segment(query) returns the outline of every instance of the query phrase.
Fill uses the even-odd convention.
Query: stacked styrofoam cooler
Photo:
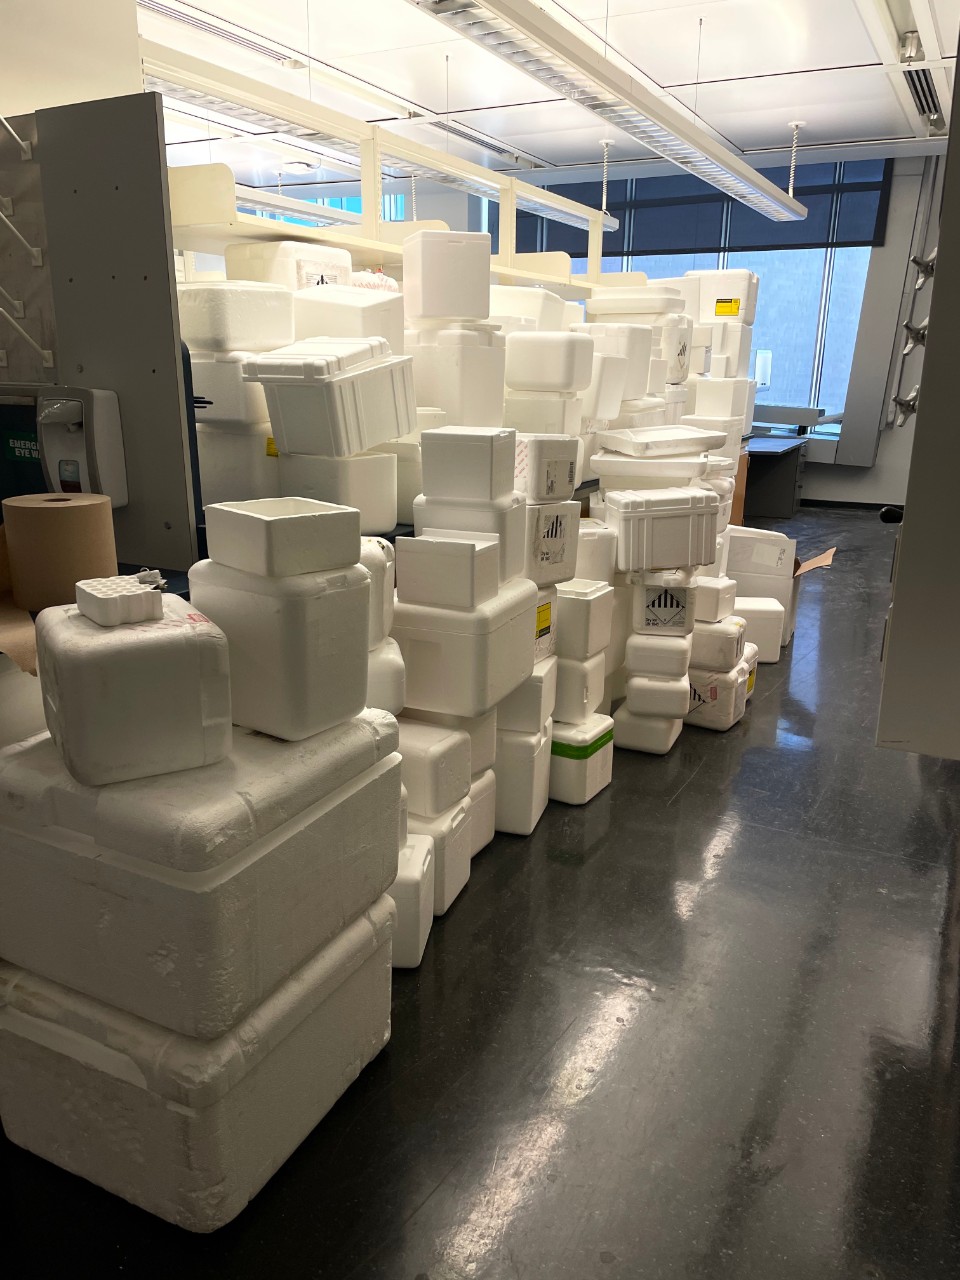
[[[405,699],[405,670],[402,655],[396,642],[391,636],[395,598],[395,554],[393,545],[384,539],[367,537],[361,539],[360,563],[369,571],[371,582],[368,640],[367,706],[382,709],[398,717],[403,708]]]
[[[801,578],[794,576],[796,560],[796,542],[781,533],[739,527],[729,530],[728,573],[736,588],[736,611],[746,621],[746,640],[758,646],[759,662],[778,662],[781,648],[789,643],[794,633]]]
[[[0,753],[0,1111],[9,1139],[189,1230],[210,1231],[235,1217],[389,1038],[392,905],[385,895],[397,872],[401,772],[396,721],[386,713],[365,710],[368,573],[362,566],[357,512],[277,499],[207,509],[211,561],[193,567],[191,604],[143,590],[135,578],[78,583],[78,605],[46,609],[38,619],[39,666],[49,732]]]

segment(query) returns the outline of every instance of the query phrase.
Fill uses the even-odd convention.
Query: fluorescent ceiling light
[[[805,219],[807,209],[756,172],[748,163],[596,50],[590,44],[528,0],[408,0],[454,30],[532,76],[553,91],[572,100],[658,154],[768,218],[779,222]]]
[[[252,188],[238,183],[236,188],[238,208],[250,208],[262,212],[278,214],[284,217],[293,217],[320,226],[360,225],[361,215],[348,210],[313,203],[256,188]]]

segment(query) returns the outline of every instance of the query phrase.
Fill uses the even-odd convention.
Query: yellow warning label
[[[537,607],[536,620],[536,637],[540,638],[550,633],[552,622],[552,602],[545,602]]]
[[[747,685],[747,691],[748,695],[753,691],[756,680],[756,669],[754,669],[749,673]]]
[[[737,297],[730,297],[728,298],[717,298],[715,305],[715,315],[719,317],[738,317],[740,310],[741,299]]]
[[[274,437],[268,436],[266,439],[266,455],[270,457],[278,457],[278,451]]]

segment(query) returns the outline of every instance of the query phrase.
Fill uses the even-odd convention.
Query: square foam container
[[[745,597],[737,595],[735,602],[736,613],[746,624],[745,639],[758,647],[758,660],[763,663],[779,662],[785,626],[786,615],[783,605],[775,598]]]
[[[737,420],[745,429],[753,420],[756,392],[756,382],[745,378],[724,378],[710,376],[697,379],[689,383],[693,398],[688,402],[688,412],[698,416]]]
[[[418,709],[468,717],[478,716],[490,710],[532,673],[534,662],[534,637],[537,587],[523,578],[505,583],[496,597],[471,610],[452,610],[398,602],[395,610],[393,635],[402,650],[406,669],[407,704]]]
[[[573,725],[554,722],[551,752],[549,799],[572,805],[585,805],[611,783],[614,751],[613,738],[614,721],[609,715],[594,714],[581,724]]]
[[[600,450],[596,469],[611,477],[611,487],[621,487],[625,477],[638,489],[681,487],[701,481],[708,474],[710,454],[692,454],[676,456],[635,457],[618,454],[615,450]]]
[[[618,431],[644,429],[664,426],[666,417],[666,402],[662,392],[658,394],[649,394],[633,399],[624,399],[617,417],[610,425],[610,429]]]
[[[598,714],[612,715],[614,710],[625,698],[627,670],[622,666],[605,677],[604,696],[598,710]]]
[[[583,413],[584,420],[605,424],[615,419],[619,415],[625,391],[628,368],[626,357],[598,352],[593,356],[591,380],[583,395],[584,406]]]
[[[697,621],[694,626],[691,665],[697,668],[718,671],[728,671],[733,669],[742,657],[746,635],[746,623],[742,617],[733,614],[720,621],[712,623]]]
[[[538,331],[558,331],[564,328],[565,310],[564,300],[557,295],[541,287],[491,285],[490,290],[490,314],[500,317],[514,316],[532,320]]]
[[[618,748],[658,755],[667,755],[679,737],[684,723],[683,719],[654,716],[639,716],[632,714],[624,703],[614,713],[614,745]]]
[[[595,353],[623,357],[627,363],[622,399],[631,400],[643,397],[646,393],[653,340],[653,328],[648,325],[595,322],[571,325],[572,331],[586,334],[594,340]]]
[[[679,424],[672,424],[657,427],[619,428],[615,427],[598,433],[598,442],[604,451],[632,458],[645,458],[698,455],[723,445],[727,438],[727,429],[711,429]],[[613,466],[613,459],[608,459],[609,464]]]
[[[591,518],[581,519],[578,528],[578,545],[576,569],[577,579],[608,583],[612,585],[616,570],[617,550],[617,535],[604,521]]]
[[[362,565],[285,577],[265,577],[225,566],[208,559],[193,565],[188,573],[192,605],[214,620],[228,638],[234,723],[286,740],[301,740],[357,715],[365,706],[367,685],[370,578]]]
[[[81,782],[93,786],[201,767],[222,760],[231,749],[231,671],[227,636],[199,610],[174,595],[163,594],[161,618],[107,628],[84,616],[75,605],[54,606],[42,611],[36,621],[38,670],[46,724],[69,772]]]
[[[734,612],[737,584],[731,578],[724,576],[704,576],[698,575],[695,602],[695,620],[713,623],[721,621]]]
[[[496,776],[492,766],[473,780],[469,791],[470,811],[470,853],[471,859],[490,844],[496,834]]]
[[[293,296],[295,341],[321,336],[349,339],[384,338],[393,354],[404,354],[404,301],[401,294],[347,285],[326,284],[299,290]]]
[[[593,339],[584,334],[558,331],[520,332],[506,335],[505,385],[513,390],[556,393],[584,391],[591,384],[594,350]]]
[[[270,284],[245,280],[177,284],[177,295],[181,338],[190,349],[205,353],[262,352],[292,343],[294,329],[292,297],[286,289]]]
[[[489,315],[490,303],[489,289],[491,246],[490,234],[434,230],[420,230],[405,238],[402,247],[404,309],[408,321],[441,319],[451,317],[484,319]]]
[[[459,531],[425,529],[420,537],[397,537],[395,545],[398,562],[398,598],[405,603],[452,609],[474,609],[497,595],[500,584],[499,536],[463,533]]]
[[[625,696],[627,709],[632,714],[640,716],[655,716],[673,719],[685,715],[690,705],[690,683],[687,675],[677,676],[631,675],[626,682]]]
[[[642,634],[634,634],[629,637],[625,645],[624,664],[627,672],[632,675],[643,675],[669,677],[680,677],[686,675],[690,664],[693,642],[692,634],[684,635],[671,635],[660,632],[647,632]]]
[[[605,520],[618,534],[618,568],[623,571],[670,569],[702,565],[714,551],[719,500],[715,493],[692,488],[677,488],[640,492],[613,490],[605,494]]]
[[[712,323],[717,320],[734,319],[745,325],[752,325],[755,319],[760,277],[746,269],[726,269],[722,270],[706,270],[686,273],[699,281],[700,319],[702,323]]]
[[[383,538],[365,537],[361,539],[359,562],[369,573],[371,582],[368,639],[368,649],[373,650],[386,639],[391,630],[395,598],[395,553],[393,544]]]
[[[633,586],[625,574],[616,573],[614,577],[614,603],[610,642],[605,651],[605,673],[609,675],[618,668],[623,666],[627,641],[632,631]]]
[[[558,594],[556,586],[538,588],[535,624],[535,661],[539,662],[556,653],[558,606]]]
[[[494,766],[496,749],[497,709],[472,717],[463,717],[407,708],[404,714],[406,719],[421,721],[467,732],[471,740],[471,775],[474,779]]]
[[[436,406],[445,414],[446,422],[483,428],[500,428],[503,424],[503,388],[505,357],[505,339],[492,323],[466,323],[455,325],[447,320],[442,328],[428,328],[406,331],[405,349],[412,358],[416,396],[419,404]]]
[[[268,412],[263,388],[259,384],[243,381],[242,364],[254,353],[239,351],[213,353],[197,351],[191,353],[191,375],[195,400],[209,401],[209,404],[196,404],[195,411],[196,423],[207,425],[252,425],[264,423],[268,420]]]
[[[163,617],[163,595],[148,582],[143,582],[135,575],[117,575],[104,578],[81,580],[76,583],[76,605],[81,614],[102,627],[106,627],[157,620]]]
[[[394,904],[396,912],[396,923],[392,943],[392,968],[418,968],[421,962],[433,923],[434,889],[434,843],[429,835],[409,835],[400,850],[397,877],[387,892]]]
[[[280,985],[237,1026],[212,1043],[177,1035],[6,963],[0,964],[0,1101],[7,1138],[22,1147],[176,1225],[198,1232],[212,1232],[234,1218],[322,1119],[353,1080],[387,1043],[390,1033],[392,901],[385,896]]]
[[[445,914],[469,881],[471,856],[471,816],[469,799],[465,798],[435,817],[428,817],[412,813],[408,814],[408,828],[413,835],[429,835],[434,841],[434,890],[433,913],[436,917]]]
[[[403,710],[405,703],[405,668],[401,652],[395,640],[388,636],[376,648],[369,651],[366,702],[367,707],[382,709],[396,716]]]
[[[583,661],[574,659],[558,658],[554,719],[567,724],[581,724],[595,712],[603,699],[605,675],[605,654],[600,652]]]
[[[756,645],[746,641],[744,648],[744,654],[740,665],[746,669],[747,675],[746,699],[748,703],[753,695],[755,687],[760,648]]]
[[[477,427],[446,426],[421,432],[423,491],[426,496],[432,498],[487,502],[506,498],[514,492],[516,434],[513,430]]]
[[[605,582],[576,578],[558,585],[558,611],[557,652],[560,657],[583,661],[604,650],[610,643],[614,606],[614,589]]]
[[[514,488],[524,494],[528,503],[542,503],[572,499],[576,481],[577,463],[580,440],[572,437],[547,433],[520,434],[516,438]]]
[[[262,281],[281,286],[290,293],[309,287],[351,284],[352,263],[349,251],[322,244],[313,244],[296,241],[259,241],[228,244],[224,252],[227,277],[233,281]]]
[[[556,702],[557,680],[557,656],[550,656],[536,663],[530,676],[498,705],[497,714],[498,727],[512,732],[529,733],[539,732],[548,719],[552,717]]]
[[[793,579],[796,555],[796,540],[777,532],[736,526],[730,528],[729,539],[728,572],[731,577],[737,578],[738,573],[758,577],[773,577],[789,581]]]
[[[689,673],[690,689],[690,703],[685,718],[687,724],[722,732],[732,728],[745,714],[749,667],[741,660],[730,672],[713,672],[692,668]]]
[[[372,452],[349,457],[325,457],[303,454],[281,454],[279,458],[280,489],[283,496],[297,496],[353,508],[359,511],[361,533],[368,535],[390,532],[397,524],[397,457],[391,453]]]
[[[350,508],[302,497],[278,498],[215,504],[205,507],[208,554],[217,563],[258,575],[281,577],[340,568],[356,564],[360,559],[360,524],[358,512]]]
[[[400,718],[399,723],[399,748],[402,759],[402,780],[407,792],[408,811],[426,817],[435,817],[462,800],[469,793],[471,780],[471,747],[469,735],[459,730],[418,721]]]
[[[526,504],[522,494],[514,492],[503,498],[492,501],[466,501],[432,498],[421,495],[415,500],[413,509],[415,535],[420,536],[427,530],[458,531],[499,536],[500,577],[502,584],[523,574],[525,558]]]
[[[237,733],[231,757],[208,768],[97,788],[83,787],[67,774],[46,734],[0,753],[0,947],[6,960],[181,1034],[211,1039],[226,1031],[386,890],[395,877],[399,823],[400,768],[395,721],[382,712],[367,713],[303,744],[290,745],[251,733]]]
[[[539,586],[549,586],[573,578],[576,570],[580,505],[576,500],[541,504],[527,504],[526,509],[526,555],[524,575]]]
[[[202,503],[208,504],[240,500],[279,497],[281,492],[279,466],[276,447],[269,422],[259,424],[213,425],[198,424],[196,430],[197,450]]]
[[[525,836],[532,834],[548,803],[553,722],[549,719],[540,732],[524,733],[498,730],[496,772],[496,831]]]
[[[697,581],[691,568],[657,572],[645,571],[632,575],[634,590],[632,623],[634,632],[640,634],[653,633],[687,635],[693,631],[696,609]]]
[[[396,523],[413,524],[413,502],[422,491],[422,468],[419,435],[415,433],[408,436],[374,446],[367,456],[386,454],[394,456],[396,471],[395,481],[396,495]]]
[[[524,434],[547,434],[577,436],[581,432],[583,416],[583,398],[577,393],[557,393],[513,392],[508,389],[503,402],[503,425]]]

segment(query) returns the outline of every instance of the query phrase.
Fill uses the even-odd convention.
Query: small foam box
[[[496,750],[497,708],[472,718],[407,708],[404,714],[406,720],[416,720],[466,732],[471,740],[471,777],[475,779],[494,765]]]
[[[500,317],[514,316],[531,319],[538,331],[557,331],[563,328],[565,309],[564,300],[550,291],[536,287],[492,285],[489,292],[490,314]]]
[[[404,346],[404,302],[401,294],[347,285],[326,284],[299,290],[293,296],[295,336],[297,341],[320,336],[353,339],[380,337],[386,340],[393,354],[402,354]]]
[[[543,434],[521,434],[517,436],[514,483],[516,489],[525,494],[528,503],[543,503],[571,499],[575,488],[579,441],[572,437],[547,433]]]
[[[0,754],[0,947],[6,960],[181,1034],[211,1039],[226,1031],[387,889],[395,876],[399,825],[400,777],[396,722],[384,713],[370,712],[296,746],[251,733],[238,733],[231,757],[206,769],[88,789],[70,779],[46,734]]]
[[[351,284],[352,264],[350,251],[322,244],[311,244],[300,241],[257,241],[253,242],[227,244],[224,254],[227,276],[230,281],[262,281],[281,286],[289,293],[309,287]]]
[[[451,317],[484,319],[489,315],[490,299],[489,285],[491,248],[490,235],[484,232],[469,233],[434,230],[421,230],[403,240],[403,298],[407,320],[430,320]]]
[[[408,330],[405,336],[406,351],[412,356],[416,394],[419,404],[436,406],[443,411],[447,422],[482,428],[500,428],[503,424],[503,385],[505,354],[504,337],[490,324],[464,324],[453,328],[448,322],[443,329]]]
[[[472,818],[469,799],[465,798],[435,817],[408,813],[408,827],[411,834],[431,836],[434,843],[434,891],[433,914],[437,916],[445,914],[469,881],[471,856],[471,828]]]
[[[470,737],[462,731],[417,721],[408,721],[401,718],[399,722],[400,748],[402,759],[402,777],[408,799],[408,810],[425,817],[435,817],[463,799],[470,790],[471,776]]]
[[[624,664],[629,674],[638,675],[677,677],[686,675],[690,664],[693,644],[693,634],[682,636],[665,634],[658,632],[631,635],[626,642]]]
[[[557,675],[557,657],[551,656],[536,663],[532,675],[500,703],[497,712],[498,727],[514,732],[529,733],[539,732],[548,719],[553,715],[556,701]]]
[[[555,393],[517,392],[508,390],[503,403],[503,421],[505,426],[513,428],[519,433],[532,434],[554,434],[576,436],[580,434],[583,415],[583,399],[578,393]]]
[[[590,518],[580,520],[578,527],[578,545],[576,575],[578,579],[605,582],[612,585],[616,568],[617,535],[604,521]]]
[[[269,423],[265,421],[257,424],[197,424],[197,449],[202,500],[206,504],[237,500],[279,497],[281,493],[278,456]]]
[[[405,703],[405,668],[401,652],[395,640],[388,636],[376,648],[369,651],[366,702],[367,707],[382,709],[396,716],[403,710]]]
[[[610,642],[605,651],[605,668],[607,676],[624,665],[626,643],[632,632],[632,612],[634,588],[627,575],[616,573],[614,577],[614,603]]]
[[[593,356],[593,370],[590,384],[583,394],[584,403],[583,418],[591,422],[606,423],[617,418],[621,409],[628,370],[627,360],[622,356],[599,353]]]
[[[413,524],[413,504],[415,499],[422,491],[422,471],[419,435],[415,433],[409,436],[377,445],[369,452],[373,455],[380,454],[389,454],[395,458],[396,474],[396,523]]]
[[[553,724],[549,719],[540,732],[524,733],[498,730],[496,772],[496,831],[525,836],[532,833],[545,810],[549,797],[550,761]]]
[[[177,293],[181,338],[191,350],[208,353],[261,352],[285,346],[294,340],[293,299],[287,290],[276,285],[245,280],[178,284]]]
[[[581,724],[596,711],[603,699],[605,675],[605,655],[600,652],[585,660],[558,658],[556,699],[554,711],[555,719],[567,724]]]
[[[359,561],[369,574],[371,582],[369,617],[368,648],[372,651],[388,637],[391,630],[395,600],[395,547],[385,539],[365,536],[361,541]]]
[[[653,330],[649,325],[592,322],[572,325],[572,331],[588,334],[594,341],[596,353],[624,357],[628,363],[623,392],[623,399],[633,400],[644,396],[646,391],[653,338]]]
[[[470,854],[471,858],[488,846],[496,834],[496,776],[492,767],[475,778],[471,784],[469,796],[470,806]]]
[[[431,836],[409,834],[399,853],[397,878],[387,892],[395,904],[397,918],[392,947],[392,968],[416,968],[420,965],[433,923],[434,889],[434,845]]]
[[[605,649],[610,643],[614,606],[614,589],[605,582],[575,578],[558,586],[558,609],[557,654],[563,658],[584,661]]]
[[[250,425],[267,423],[268,413],[263,389],[259,384],[243,381],[242,363],[251,356],[251,352],[233,351],[222,353],[191,352],[191,371],[195,401],[210,401],[197,404],[195,414],[198,425]]]
[[[746,699],[748,703],[755,689],[757,669],[759,657],[759,647],[747,641],[744,647],[744,654],[740,664],[746,669],[747,675]]]
[[[556,648],[558,617],[558,587],[540,587],[537,594],[537,605],[535,621],[535,661],[540,662],[556,653]]]
[[[359,512],[361,533],[369,535],[391,532],[397,522],[397,479],[398,457],[395,453],[374,451],[349,457],[326,457],[304,454],[281,454],[279,458],[280,491],[285,496],[310,498],[355,509]]]
[[[405,603],[452,609],[473,609],[496,596],[500,585],[500,561],[498,535],[473,535],[457,531],[425,529],[419,538],[397,538],[395,545],[398,562],[398,597]]]
[[[222,629],[177,596],[162,595],[162,618],[117,626],[102,626],[81,613],[76,605],[53,606],[40,612],[36,624],[38,667],[46,724],[68,769],[78,781],[94,786],[210,765],[223,759],[231,749],[231,678],[227,639]]]
[[[397,602],[393,634],[404,656],[408,705],[419,709],[469,717],[478,716],[490,710],[532,673],[534,662],[534,641],[537,588],[529,581],[518,578],[504,584],[497,596],[471,610],[453,610]]]
[[[669,718],[658,716],[639,716],[630,712],[624,702],[614,714],[614,744],[618,748],[663,756],[670,751],[680,735],[684,722],[682,718]]]
[[[700,320],[705,323],[717,320],[735,319],[743,324],[752,325],[755,319],[760,277],[746,269],[698,270],[687,274],[699,281]]]
[[[512,430],[475,427],[445,426],[421,432],[423,491],[427,497],[486,502],[506,498],[514,492],[516,433]]]
[[[746,634],[746,624],[743,618],[737,615],[731,615],[716,623],[696,622],[694,627],[691,665],[702,670],[731,671],[742,658]]]
[[[172,1223],[196,1232],[212,1232],[233,1219],[321,1120],[353,1080],[387,1043],[390,1033],[392,901],[382,896],[368,911],[310,957],[231,1030],[210,1042],[179,1035],[7,963],[0,963],[0,1105],[7,1137],[14,1143]]]
[[[278,578],[256,575],[206,560],[197,563],[188,571],[193,606],[213,619],[226,635],[230,647],[233,723],[287,740],[301,740],[357,715],[366,703],[367,681],[370,578],[362,566]]]
[[[737,585],[731,578],[724,576],[702,576],[698,575],[695,608],[696,621],[719,622],[734,612]]]
[[[554,723],[551,754],[549,795],[551,799],[572,805],[585,805],[611,782],[614,750],[613,737],[614,722],[610,716],[595,714],[579,725]]]
[[[677,676],[631,675],[626,684],[625,698],[628,711],[634,715],[664,717],[672,719],[686,715],[690,705],[690,683],[687,675]]]
[[[499,539],[500,567],[500,579],[503,584],[523,574],[525,557],[526,504],[522,494],[513,492],[504,498],[488,501],[467,501],[431,498],[421,495],[415,500],[413,509],[415,534],[419,536],[427,530],[451,530],[477,534],[497,535]]]
[[[736,613],[745,623],[745,639],[757,646],[759,661],[763,663],[779,662],[786,617],[783,605],[777,599],[758,597],[744,597],[737,595],[735,602]]]
[[[585,390],[591,381],[594,346],[592,338],[584,334],[568,332],[515,332],[506,336],[505,382],[507,387],[516,390],[542,392],[576,392]]]
[[[553,585],[573,578],[576,571],[578,525],[580,516],[580,504],[575,501],[526,505],[526,554],[524,575],[539,586]]]
[[[211,560],[245,572],[273,577],[283,577],[346,567],[359,562],[361,549],[359,513],[353,509],[301,497],[276,498],[215,504],[205,508],[208,553]]]
[[[715,493],[693,488],[668,488],[642,493],[612,490],[605,495],[605,520],[618,534],[618,568],[622,571],[681,568],[703,564],[714,554],[719,500]]]
[[[747,688],[749,673],[749,667],[742,660],[729,672],[712,672],[691,668],[689,673],[690,685],[690,698],[689,709],[685,716],[686,723],[721,732],[730,729],[743,717],[746,708]]]
[[[632,622],[636,634],[650,634],[689,635],[694,627],[697,591],[697,581],[691,568],[658,572],[640,572],[632,576],[634,588]]]

